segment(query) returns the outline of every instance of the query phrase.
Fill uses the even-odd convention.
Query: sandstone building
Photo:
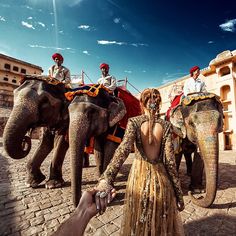
[[[29,63],[9,56],[2,54],[0,54],[0,112],[0,136],[2,136],[3,130],[3,128],[9,116],[11,110],[13,106],[13,91],[19,84],[20,79],[26,74],[41,74],[43,71],[41,67]]]
[[[227,50],[217,55],[214,59],[210,61],[209,66],[201,70],[201,78],[205,83],[208,91],[216,94],[220,96],[223,105],[224,113],[224,131],[219,134],[219,138],[220,150],[236,150],[236,50],[232,51]],[[158,87],[162,97],[162,110],[161,108],[162,115],[165,113],[170,105],[170,101],[172,97],[172,94],[178,93],[182,88],[185,82],[191,75],[187,75],[185,76],[165,85]]]

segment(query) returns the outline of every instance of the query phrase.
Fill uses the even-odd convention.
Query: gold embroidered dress
[[[101,178],[107,180],[109,184],[113,183],[118,172],[131,151],[133,143],[135,146],[135,157],[129,175],[126,191],[126,204],[124,209],[123,222],[124,222],[121,229],[121,235],[127,236],[132,235],[139,236],[146,235],[156,236],[169,235],[173,236],[184,235],[183,226],[176,205],[176,199],[183,201],[182,193],[178,176],[176,169],[174,157],[174,153],[171,134],[172,132],[171,124],[161,119],[157,119],[154,121],[163,126],[163,136],[161,146],[160,154],[155,161],[149,161],[143,149],[141,137],[141,125],[150,118],[145,115],[130,118],[129,120],[124,138],[122,142],[116,151],[114,157]]]

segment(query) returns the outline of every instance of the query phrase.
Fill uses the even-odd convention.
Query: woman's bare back
[[[163,129],[162,125],[158,123],[154,123],[153,130],[152,129],[153,136],[153,140],[151,144],[149,144],[149,127],[148,120],[141,125],[141,135],[142,145],[147,158],[151,161],[155,161],[159,157],[160,153],[161,142],[163,137]]]

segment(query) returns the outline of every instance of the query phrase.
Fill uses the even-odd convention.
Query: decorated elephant
[[[189,194],[193,203],[199,206],[204,207],[208,207],[212,204],[215,199],[217,189],[218,169],[219,150],[218,135],[219,132],[222,132],[223,124],[223,114],[222,105],[218,96],[214,94],[210,93],[199,93],[197,94],[193,94],[184,98],[179,106],[172,110],[170,120],[175,127],[177,127],[180,132],[180,136],[187,139],[199,149],[201,157],[203,161],[206,175],[206,196],[197,199],[193,196],[191,191],[189,191]]]
[[[72,175],[71,183],[72,187],[74,205],[77,206],[81,196],[82,168],[82,158],[84,147],[89,138],[94,137],[94,153],[96,162],[98,169],[98,173],[100,174],[105,170],[113,155],[115,150],[118,146],[118,143],[112,141],[107,139],[110,128],[113,128],[123,118],[126,113],[126,109],[122,100],[110,94],[106,88],[100,85],[92,85],[92,88],[87,88],[88,92],[80,91],[73,95],[73,99],[69,106],[70,125],[69,126],[69,139]]]
[[[14,159],[21,159],[28,155],[31,147],[31,138],[26,135],[28,131],[37,127],[45,127],[41,141],[37,149],[27,164],[28,176],[27,184],[32,187],[37,187],[45,178],[40,169],[41,164],[54,147],[53,161],[51,162],[49,179],[46,184],[47,188],[61,187],[64,182],[62,176],[62,166],[66,152],[68,148],[68,143],[65,139],[69,124],[68,103],[64,97],[65,89],[64,85],[55,81],[51,81],[48,77],[40,76],[25,76],[20,86],[14,90],[14,106],[6,125],[4,129],[3,138],[3,146],[9,156]]]

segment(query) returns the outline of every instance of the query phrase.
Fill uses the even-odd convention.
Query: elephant
[[[191,191],[188,192],[191,199],[193,203],[199,206],[207,208],[214,202],[217,190],[218,172],[219,150],[218,133],[222,132],[223,128],[223,110],[222,105],[218,96],[212,93],[196,93],[188,96],[182,99],[182,104],[173,109],[170,116],[170,120],[174,127],[180,131],[182,138],[186,138],[200,150],[200,154],[203,161],[206,177],[206,195],[197,199],[193,196]]]
[[[10,116],[4,129],[3,138],[3,145],[6,152],[12,159],[20,159],[27,156],[31,147],[31,138],[26,135],[28,131],[37,127],[45,127],[41,141],[32,158],[28,161],[27,165],[28,177],[27,184],[32,187],[37,187],[45,178],[40,169],[41,164],[54,147],[53,159],[50,166],[50,174],[49,179],[46,184],[47,188],[61,187],[63,185],[64,181],[62,177],[62,166],[66,152],[69,146],[68,142],[65,139],[69,125],[68,103],[65,98],[64,93],[66,92],[63,84],[48,80],[48,77],[42,76],[34,76],[28,75],[23,78],[20,86],[14,90],[14,105]]]
[[[113,155],[115,150],[119,144],[108,140],[106,138],[110,127],[114,127],[115,124],[123,118],[126,113],[126,109],[122,100],[117,97],[110,95],[106,89],[102,88],[98,90],[96,98],[85,93],[75,96],[68,107],[70,120],[69,129],[69,140],[71,163],[71,167],[72,175],[71,182],[73,197],[73,202],[76,207],[81,197],[82,169],[82,156],[85,144],[90,137],[94,137],[94,153],[99,175],[105,170]]]

